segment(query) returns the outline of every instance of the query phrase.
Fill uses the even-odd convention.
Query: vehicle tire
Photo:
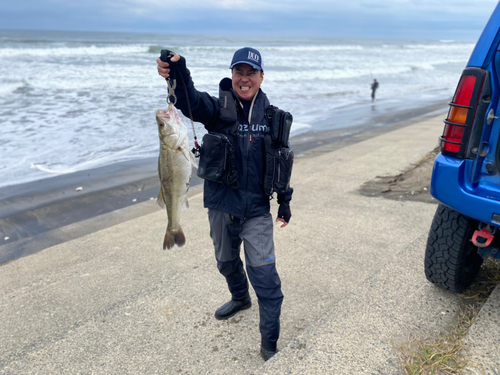
[[[471,284],[479,272],[483,259],[478,253],[478,248],[470,241],[475,230],[478,229],[478,222],[466,217],[446,206],[440,204],[437,209],[431,226],[428,238],[425,255],[425,274],[428,280],[438,286],[456,293],[460,293]]]

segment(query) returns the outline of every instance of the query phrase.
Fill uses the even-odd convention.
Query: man
[[[377,89],[379,86],[379,84],[375,78],[372,84],[371,85],[372,94],[371,92],[372,103],[375,99],[375,93]]]
[[[276,354],[280,328],[279,320],[283,295],[281,291],[281,283],[275,264],[272,217],[270,213],[270,197],[264,193],[263,184],[265,169],[265,139],[269,136],[269,118],[265,115],[270,102],[260,88],[264,78],[264,66],[260,52],[252,48],[243,48],[235,51],[230,67],[233,79],[225,78],[220,83],[220,99],[195,90],[185,59],[177,54],[170,58],[170,63],[157,59],[158,73],[166,79],[175,71],[177,86],[175,91],[177,99],[176,107],[188,117],[191,109],[193,120],[202,123],[208,131],[221,133],[232,139],[234,157],[231,162],[237,175],[237,182],[231,185],[205,180],[204,185],[204,205],[208,210],[210,233],[214,246],[218,269],[226,279],[232,299],[215,311],[216,320],[228,319],[240,311],[252,307],[247,278],[240,255],[239,247],[243,241],[247,274],[258,298],[260,317],[261,345],[260,352],[265,361]],[[283,194],[278,194],[279,212],[276,220],[282,223],[281,228],[285,227],[291,218],[290,201],[294,190],[290,188]]]

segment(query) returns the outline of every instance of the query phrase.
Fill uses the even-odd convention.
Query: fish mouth
[[[170,118],[170,114],[169,114],[168,110],[156,110],[156,116],[163,118],[165,118],[169,119]]]

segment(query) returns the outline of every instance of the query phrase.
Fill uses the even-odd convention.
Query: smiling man
[[[253,48],[246,47],[236,51],[230,65],[233,79],[225,78],[219,83],[219,99],[204,92],[199,92],[195,88],[184,58],[169,51],[171,57],[169,63],[157,58],[158,72],[163,78],[176,77],[177,108],[195,121],[201,122],[210,133],[204,137],[198,173],[204,179],[204,205],[208,210],[210,233],[214,246],[218,269],[226,279],[232,299],[215,311],[215,318],[221,320],[228,319],[241,311],[251,307],[248,278],[256,293],[259,305],[261,341],[260,352],[265,361],[276,354],[280,328],[280,316],[283,297],[280,279],[276,269],[273,235],[273,221],[269,204],[274,189],[277,193],[279,208],[276,221],[281,222],[280,228],[285,227],[291,219],[290,203],[293,191],[289,186],[269,188],[269,181],[274,185],[277,158],[268,155],[282,155],[282,147],[277,152],[276,139],[272,139],[270,134],[271,126],[276,126],[277,109],[271,106],[267,97],[261,89],[264,78],[264,65],[260,52]],[[203,167],[209,157],[212,164],[223,165],[226,169],[220,179],[215,178]],[[244,243],[246,274],[240,255],[240,244]],[[230,146],[219,155],[217,151],[220,144]],[[289,182],[291,171],[291,160],[289,170],[284,179]],[[280,179],[286,174],[283,169]],[[286,139],[284,149],[288,150]]]
[[[249,49],[241,49],[236,52],[230,67],[232,70],[232,87],[237,96],[242,100],[251,101],[260,88],[264,78],[263,66],[260,55],[257,51],[253,52]],[[245,54],[247,57],[245,60]]]

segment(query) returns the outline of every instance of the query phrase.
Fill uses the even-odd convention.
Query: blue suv
[[[490,256],[500,260],[500,174],[500,91],[500,2],[493,13],[480,38],[460,79],[446,119],[443,134],[440,138],[440,153],[435,160],[431,181],[430,192],[440,203],[435,214],[428,237],[425,256],[425,273],[428,280],[437,285],[453,292],[461,292],[470,285],[477,275],[484,258]]]

